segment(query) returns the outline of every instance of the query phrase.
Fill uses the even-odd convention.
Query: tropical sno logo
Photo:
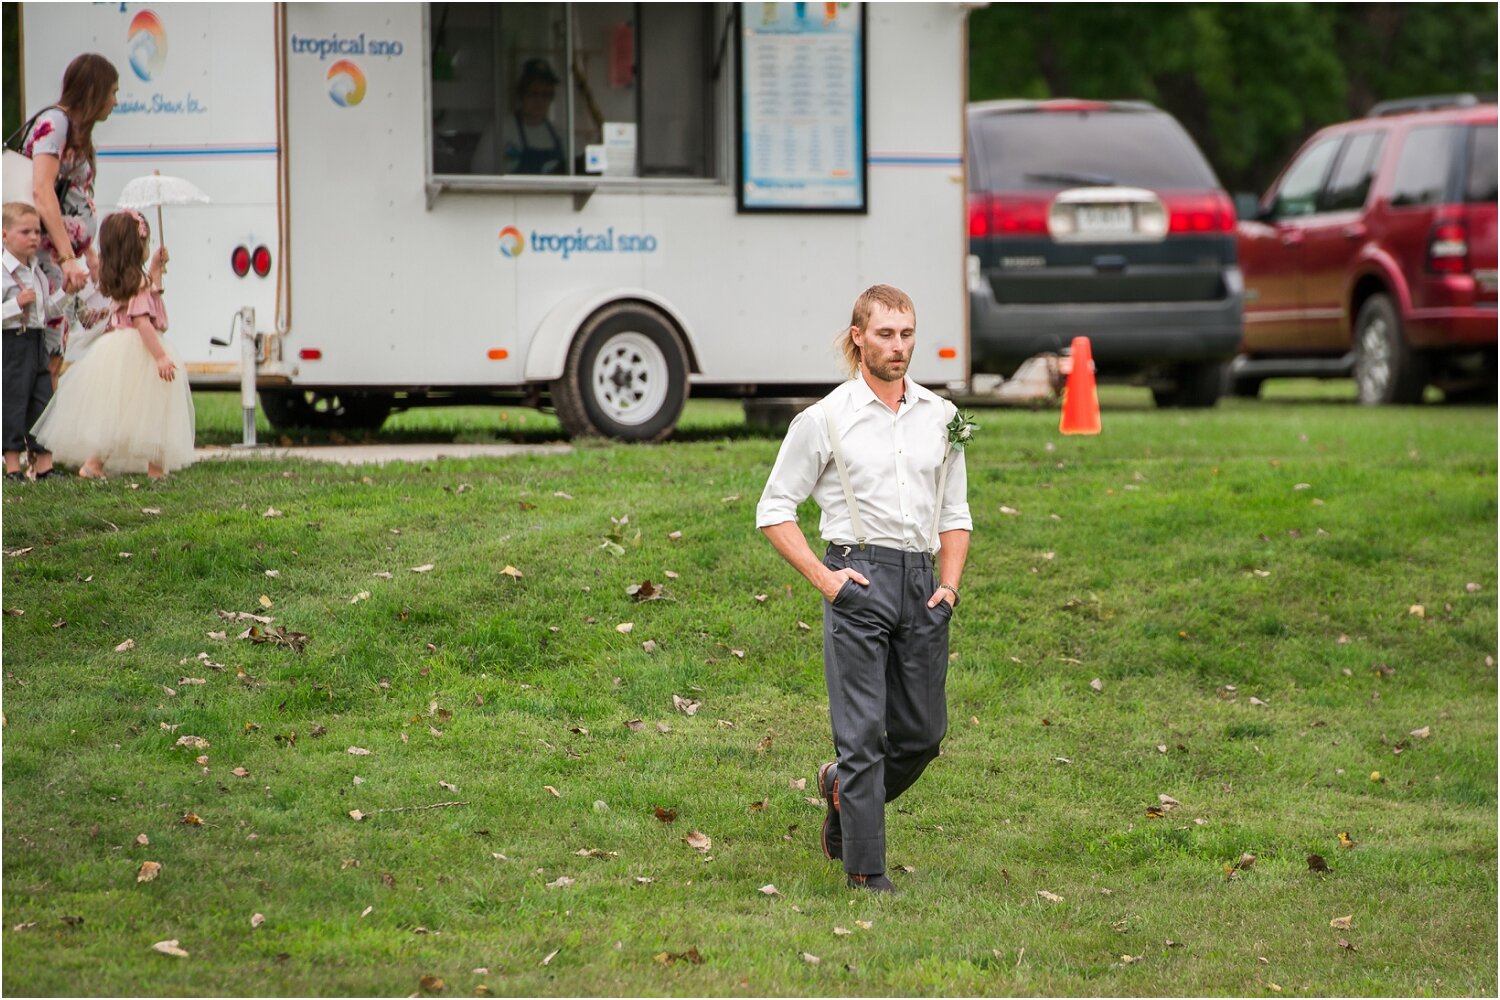
[[[499,232],[499,249],[502,255],[509,258],[518,257],[524,250],[525,243],[522,233],[514,226],[507,226]]]
[[[342,58],[330,66],[325,78],[329,81],[329,94],[334,103],[342,107],[349,107],[357,105],[363,100],[366,92],[366,79],[364,74],[354,62]]]
[[[528,247],[534,252],[558,254],[564,261],[576,254],[616,254],[655,253],[658,248],[658,238],[652,234],[617,233],[613,226],[586,233],[581,227],[572,232],[552,233],[533,230],[524,235],[516,226],[508,226],[500,231],[500,251],[505,257],[516,258]]]
[[[127,32],[127,43],[131,68],[140,80],[149,81],[163,68],[167,53],[167,39],[165,31],[156,14],[150,10],[143,10],[132,19]]]

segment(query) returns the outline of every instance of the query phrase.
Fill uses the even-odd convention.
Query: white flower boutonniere
[[[973,414],[966,411],[958,410],[947,426],[947,438],[951,447],[956,450],[962,450],[972,441],[973,437],[979,426],[975,421]]]

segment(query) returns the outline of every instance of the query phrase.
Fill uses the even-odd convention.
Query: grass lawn
[[[830,754],[817,597],[753,529],[753,510],[779,441],[745,428],[733,404],[693,403],[678,441],[658,446],[580,445],[572,454],[358,468],[266,461],[206,461],[158,485],[135,476],[4,489],[3,988],[7,994],[660,994],[1492,995],[1496,993],[1496,415],[1492,407],[1359,408],[1336,386],[1296,383],[1207,412],[1153,410],[1143,391],[1106,388],[1103,436],[1060,438],[1055,410],[985,410],[968,466],[977,532],[954,626],[945,752],[888,819],[895,900],[853,895],[815,846],[822,812],[801,782]],[[380,439],[554,439],[556,422],[531,412],[473,409],[397,415]],[[256,613],[308,638],[304,650],[235,638],[254,622],[222,620],[217,611]],[[200,397],[200,443],[238,438],[234,396]],[[625,588],[650,579],[662,598],[636,603]],[[674,695],[702,703],[693,716],[674,709]],[[186,958],[152,951],[175,938]]]

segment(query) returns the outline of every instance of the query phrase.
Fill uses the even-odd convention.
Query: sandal
[[[5,480],[8,481],[24,482],[26,479],[26,474],[22,471],[5,472]]]

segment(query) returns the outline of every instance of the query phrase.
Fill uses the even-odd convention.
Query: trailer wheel
[[[581,327],[570,348],[562,378],[553,383],[551,394],[560,422],[569,436],[603,436],[625,441],[660,442],[672,433],[688,397],[688,363],[682,342],[674,328],[658,311],[636,303],[618,303],[598,311]]]
[[[393,406],[391,396],[383,394],[336,390],[262,389],[260,393],[261,404],[271,425],[279,431],[300,428],[327,430],[378,430],[388,416]]]

